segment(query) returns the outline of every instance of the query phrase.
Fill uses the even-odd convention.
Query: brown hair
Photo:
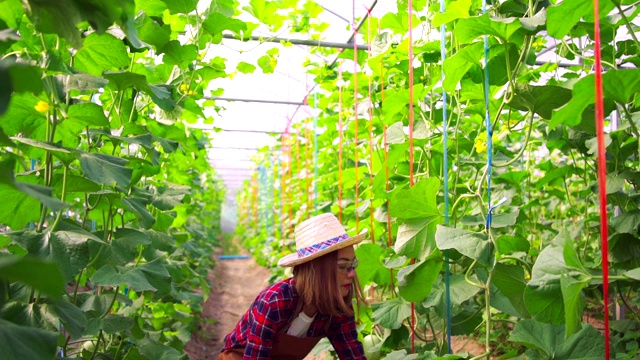
[[[352,285],[348,295],[344,297],[340,296],[340,289],[337,280],[337,250],[315,259],[298,265],[293,268],[293,273],[295,281],[295,287],[303,302],[315,306],[320,313],[328,315],[338,316],[342,314],[352,315],[353,311],[351,305],[354,296],[358,304],[364,303],[364,299],[357,276],[352,277]]]

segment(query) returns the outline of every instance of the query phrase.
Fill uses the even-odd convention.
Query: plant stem
[[[117,297],[119,293],[119,286],[117,286],[114,291],[114,295],[110,303],[110,304],[105,311],[100,317],[101,319],[108,315],[116,301]]]
[[[101,337],[102,339],[102,334],[103,330],[101,329],[99,332],[95,346],[94,350],[90,358],[90,360],[93,360],[95,357],[99,348]]]

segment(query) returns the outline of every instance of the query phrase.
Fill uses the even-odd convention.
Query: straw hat
[[[309,261],[329,253],[360,242],[363,240],[366,234],[364,232],[352,237],[349,236],[344,228],[333,214],[329,213],[325,213],[308,219],[297,225],[295,229],[296,252],[283,257],[278,262],[278,266],[291,267]]]

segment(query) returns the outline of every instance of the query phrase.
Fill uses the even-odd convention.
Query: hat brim
[[[357,244],[363,241],[366,235],[366,230],[364,232],[333,245],[327,248],[307,256],[303,257],[299,257],[297,253],[293,253],[285,256],[278,261],[278,265],[284,267],[292,267],[312,260],[327,254],[334,251],[344,248],[348,246]]]

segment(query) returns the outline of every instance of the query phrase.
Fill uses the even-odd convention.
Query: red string
[[[373,181],[374,177],[373,172],[373,105],[371,93],[372,93],[372,77],[368,76],[368,97],[369,107],[368,111],[369,121],[369,131],[368,135],[369,145],[369,153],[370,157],[369,161],[370,167],[369,172],[370,184],[369,182],[370,194],[370,202],[369,206],[370,218],[370,222],[371,242],[375,243],[374,215],[373,200],[374,196],[373,191]],[[371,11],[367,8],[367,21],[368,33],[367,35],[368,59],[371,55]],[[374,289],[372,286],[372,294]]]
[[[358,169],[358,120],[358,60],[357,37],[357,28],[355,22],[355,18],[354,16],[352,27],[353,25],[353,47],[354,55],[353,59],[354,63],[353,82],[354,86],[354,121],[355,119],[354,130],[355,134],[354,139],[354,145],[355,177],[355,201],[356,233],[359,233],[359,217],[357,209],[358,209],[359,196]]]
[[[293,169],[293,145],[297,144],[297,133],[293,133],[293,137],[290,138],[293,144],[289,143],[288,166],[289,173],[288,175],[290,188],[293,190],[294,184],[292,175]],[[288,233],[291,238],[293,227],[292,229],[293,209],[293,192],[294,191],[289,191],[288,196],[288,205],[289,203],[288,211],[289,209],[288,216]]]
[[[312,202],[314,194],[313,189],[313,160],[313,143],[312,126],[311,122],[314,120],[312,118],[308,118],[307,131],[307,151],[306,155],[308,167],[307,176],[307,186],[306,190],[308,195],[307,196],[307,207],[306,212],[308,213],[312,211]]]
[[[600,205],[600,224],[602,255],[603,297],[604,298],[605,346],[605,359],[610,360],[610,341],[609,318],[609,281],[608,277],[609,273],[608,266],[608,220],[606,190],[606,161],[605,152],[604,129],[603,89],[602,78],[601,53],[600,25],[599,18],[599,0],[594,0],[594,25],[595,45],[594,49],[595,57],[595,108],[598,154],[598,178]]]
[[[339,70],[338,80],[339,84],[338,89],[339,87],[339,143],[338,166],[338,206],[339,204],[338,215],[339,221],[342,222],[342,182],[343,148],[343,107],[342,74],[342,62],[340,62],[338,70]]]
[[[413,82],[414,78],[413,67],[413,55],[412,32],[412,0],[408,0],[408,17],[409,39],[408,59],[409,65],[409,183],[411,188],[414,184],[413,173],[414,156],[413,151],[413,128],[414,124],[413,103]],[[415,305],[412,301],[411,306],[411,315],[412,333],[411,337],[412,353],[415,353]],[[411,259],[411,264],[415,264],[415,259]]]
[[[285,195],[287,191],[286,186],[286,179],[288,172],[284,170],[284,165],[283,165],[280,173],[281,183],[280,189],[281,193],[281,201],[282,205],[281,212],[284,213],[285,205],[286,207]],[[285,223],[282,217],[281,220],[281,250],[284,254],[285,248],[285,239],[286,235],[285,228]],[[287,130],[281,135],[281,156],[286,156],[286,140]]]

